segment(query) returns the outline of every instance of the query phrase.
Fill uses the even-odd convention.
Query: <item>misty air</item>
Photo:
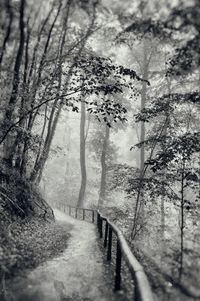
[[[0,0],[0,301],[200,301],[200,0]]]

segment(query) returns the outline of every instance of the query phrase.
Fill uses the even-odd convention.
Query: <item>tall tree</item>
[[[13,84],[12,89],[11,95],[6,109],[4,120],[5,126],[4,124],[5,130],[8,128],[13,117],[14,112],[16,103],[17,103],[18,95],[20,80],[20,69],[21,69],[24,50],[25,38],[25,12],[26,0],[21,0],[20,3],[20,7],[19,26],[19,30],[20,34],[18,50],[17,51],[17,55],[15,60],[13,80],[12,83]],[[5,160],[6,160],[8,164],[12,166],[12,162],[10,158],[10,141],[7,140],[5,144],[5,150],[4,152],[5,156]]]
[[[5,21],[6,24],[8,19],[8,22],[5,35],[3,41],[3,43],[1,47],[0,58],[0,73],[1,71],[1,66],[4,56],[7,44],[9,40],[12,28],[13,18],[13,11],[11,5],[11,1],[9,0],[4,0],[4,4],[2,4],[2,6],[4,5],[6,10],[6,15],[5,19],[6,23]],[[2,25],[3,27],[3,24]]]
[[[78,200],[77,205],[79,207],[84,207],[84,203],[86,187],[87,180],[86,163],[86,159],[85,155],[86,149],[86,135],[85,131],[86,119],[86,105],[84,99],[82,99],[81,102],[81,109],[80,128],[80,159],[81,177],[81,184],[79,192]]]

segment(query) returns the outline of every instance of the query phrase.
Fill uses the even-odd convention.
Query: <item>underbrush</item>
[[[170,210],[165,215],[166,220],[165,233],[165,239],[163,242],[161,235],[160,227],[159,223],[160,219],[156,219],[156,205],[154,202],[154,211],[144,212],[142,219],[142,226],[139,233],[134,240],[131,237],[134,213],[134,205],[130,206],[128,199],[126,199],[124,204],[122,204],[122,198],[115,195],[114,202],[109,201],[109,207],[105,207],[101,210],[105,216],[106,216],[118,226],[128,241],[133,253],[143,266],[150,280],[155,297],[156,300],[170,300],[175,301],[196,300],[200,300],[200,292],[198,284],[199,274],[200,271],[199,258],[199,245],[196,234],[196,240],[194,244],[193,237],[190,232],[185,230],[184,243],[184,264],[181,282],[178,276],[179,269],[180,239],[180,235],[174,220],[172,220],[172,215]],[[191,222],[192,218],[188,213],[187,219],[187,223]],[[152,219],[154,219],[155,223],[151,223]]]
[[[11,168],[5,164],[0,161],[0,217],[4,222],[4,224],[11,223],[19,218],[23,219],[34,216],[47,220],[54,220],[53,212],[51,208],[42,197],[39,190],[37,186],[33,184],[27,179],[21,176],[18,170]]]
[[[67,242],[68,237],[69,238],[68,229],[66,229],[66,225],[58,224],[54,222],[46,222],[42,220],[38,219],[33,219],[31,220],[27,219],[25,220],[12,223],[7,229],[1,232],[0,241],[0,272],[1,278],[9,278],[17,274],[22,271],[26,268],[32,268],[36,266],[47,259],[51,258],[61,252],[66,248]]]
[[[3,285],[4,280],[8,279],[14,276],[28,268],[33,268],[44,261],[55,256],[66,248],[67,240],[69,238],[68,229],[66,229],[66,225],[59,224],[55,222],[53,211],[51,208],[41,196],[39,190],[26,179],[21,177],[19,173],[13,169],[9,169],[6,165],[1,162],[0,165],[0,284]]]

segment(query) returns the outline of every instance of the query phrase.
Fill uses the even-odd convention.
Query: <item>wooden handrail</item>
[[[104,239],[104,247],[107,248],[107,260],[110,261],[112,256],[113,232],[117,239],[116,259],[115,274],[115,283],[114,287],[115,291],[120,290],[121,286],[121,270],[122,258],[123,258],[129,270],[134,281],[134,301],[152,301],[154,300],[150,285],[147,277],[142,266],[133,254],[127,242],[119,228],[107,218],[101,214],[99,210],[84,208],[79,208],[64,204],[64,212],[67,205],[69,216],[72,212],[71,209],[75,209],[75,218],[79,218],[77,214],[78,210],[83,210],[82,219],[85,220],[85,211],[92,212],[92,222],[94,223],[96,219],[99,236]],[[105,222],[105,230],[103,234],[103,222]]]
[[[117,239],[117,248],[116,265],[115,286],[115,290],[120,290],[121,279],[120,275],[121,271],[121,257],[123,256],[124,259],[133,278],[134,279],[135,291],[134,299],[142,301],[154,301],[153,296],[149,282],[147,277],[142,266],[135,257],[131,251],[126,240],[121,232],[116,225],[111,222],[105,217],[101,214],[99,210],[97,212],[98,227],[101,238],[102,236],[102,225],[101,221],[105,221],[109,229],[116,235]],[[109,249],[113,245],[108,243],[108,255],[111,253]],[[105,235],[109,230],[105,229]],[[109,255],[106,259],[111,259]],[[104,242],[105,245],[105,239]]]
[[[58,207],[58,209],[62,210],[62,208],[64,212],[67,213],[66,210],[67,207],[68,209],[68,213],[71,217],[72,215],[72,209],[74,209],[75,213],[74,211],[74,216],[72,217],[77,218],[78,218],[78,212],[81,211],[82,211],[82,219],[85,220],[86,216],[85,212],[91,212],[91,220],[93,224],[95,221],[95,217],[97,210],[95,209],[85,208],[72,206],[67,204],[61,203],[60,203]]]

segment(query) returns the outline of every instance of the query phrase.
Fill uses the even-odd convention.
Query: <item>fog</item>
[[[149,1],[143,0],[130,1],[104,0],[52,0],[46,1],[18,0],[0,1],[0,88],[1,102],[0,125],[0,215],[2,222],[0,242],[4,246],[0,255],[0,276],[10,279],[25,263],[25,253],[29,253],[27,267],[35,268],[50,257],[65,251],[64,261],[70,259],[70,252],[80,244],[77,257],[92,244],[99,261],[102,253],[96,243],[97,235],[95,226],[77,220],[84,219],[87,208],[92,214],[101,236],[103,231],[107,240],[108,231],[102,221],[115,224],[119,228],[129,245],[131,254],[140,262],[149,278],[149,290],[153,292],[155,300],[195,300],[199,298],[200,217],[200,115],[199,111],[200,53],[200,4],[198,0]],[[58,289],[69,298],[63,279]],[[80,239],[79,226],[85,234],[90,233],[92,238]],[[100,264],[96,279],[103,277],[103,263]],[[41,270],[35,270],[33,278],[42,277]],[[47,239],[42,247],[42,227]],[[91,261],[85,267],[94,272]],[[57,279],[53,279],[53,284],[49,285],[48,295]],[[101,300],[100,291],[93,300]],[[69,217],[72,208],[76,219]],[[58,266],[63,265],[63,258],[59,258]],[[55,264],[46,265],[47,270]],[[74,281],[79,271],[75,270]],[[68,265],[74,266],[74,259]],[[82,262],[79,256],[76,262]],[[103,282],[107,290],[108,285]]]

